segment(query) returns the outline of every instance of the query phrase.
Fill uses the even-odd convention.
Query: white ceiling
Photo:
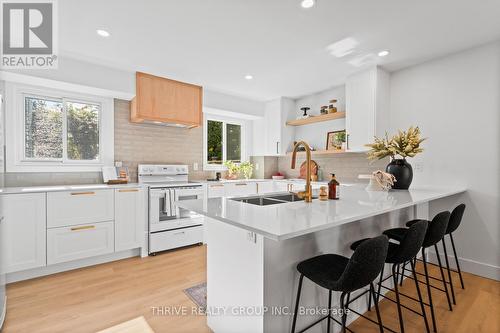
[[[317,6],[307,10],[301,9],[299,0],[106,0],[59,0],[59,48],[62,55],[131,71],[138,70],[202,85],[209,89],[262,100],[283,96],[298,97],[325,89],[343,83],[347,75],[360,69],[347,63],[354,58],[386,49],[392,51],[388,57],[376,59],[385,69],[394,70],[500,38],[500,0],[317,0]],[[337,58],[327,53],[326,46],[348,37],[356,39],[359,44],[354,53],[343,58]],[[96,29],[106,29],[112,36],[106,39],[96,35]],[[245,74],[252,74],[254,79],[250,81],[244,79]]]

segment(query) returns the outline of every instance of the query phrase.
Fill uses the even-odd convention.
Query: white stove
[[[188,165],[138,165],[138,182],[149,185],[149,254],[154,255],[158,252],[195,244],[203,244],[203,229],[204,217],[195,213],[181,208],[175,205],[176,201],[196,199],[203,199],[205,191],[202,183],[189,182],[188,177]]]

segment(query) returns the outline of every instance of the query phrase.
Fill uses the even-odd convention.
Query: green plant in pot
[[[253,164],[249,162],[244,162],[240,164],[240,169],[241,173],[243,173],[244,178],[248,180],[252,175],[253,171]]]
[[[368,153],[368,159],[373,160],[379,160],[389,156],[391,158],[391,162],[386,166],[386,172],[390,173],[396,178],[396,182],[393,187],[395,189],[408,189],[413,179],[413,171],[411,165],[407,162],[406,158],[415,156],[424,151],[420,146],[425,139],[426,138],[421,138],[420,128],[411,126],[407,131],[399,130],[397,134],[390,138],[387,135],[383,138],[375,137],[374,143],[365,145],[371,149]]]
[[[226,161],[222,164],[227,168],[228,176],[227,174],[227,179],[238,179],[239,177],[240,169],[240,165],[237,164],[232,161]]]

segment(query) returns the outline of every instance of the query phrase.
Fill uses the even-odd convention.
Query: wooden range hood
[[[130,118],[131,122],[138,123],[147,123],[170,126],[192,128],[201,126],[202,122],[202,95],[203,87],[156,76],[140,72],[136,72],[136,95],[132,101]]]

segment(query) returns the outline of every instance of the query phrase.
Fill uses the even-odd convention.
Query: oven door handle
[[[170,189],[166,189],[165,191],[164,204],[164,212],[167,216],[172,217],[170,216],[175,216],[175,214],[173,214],[172,203],[172,193]]]

